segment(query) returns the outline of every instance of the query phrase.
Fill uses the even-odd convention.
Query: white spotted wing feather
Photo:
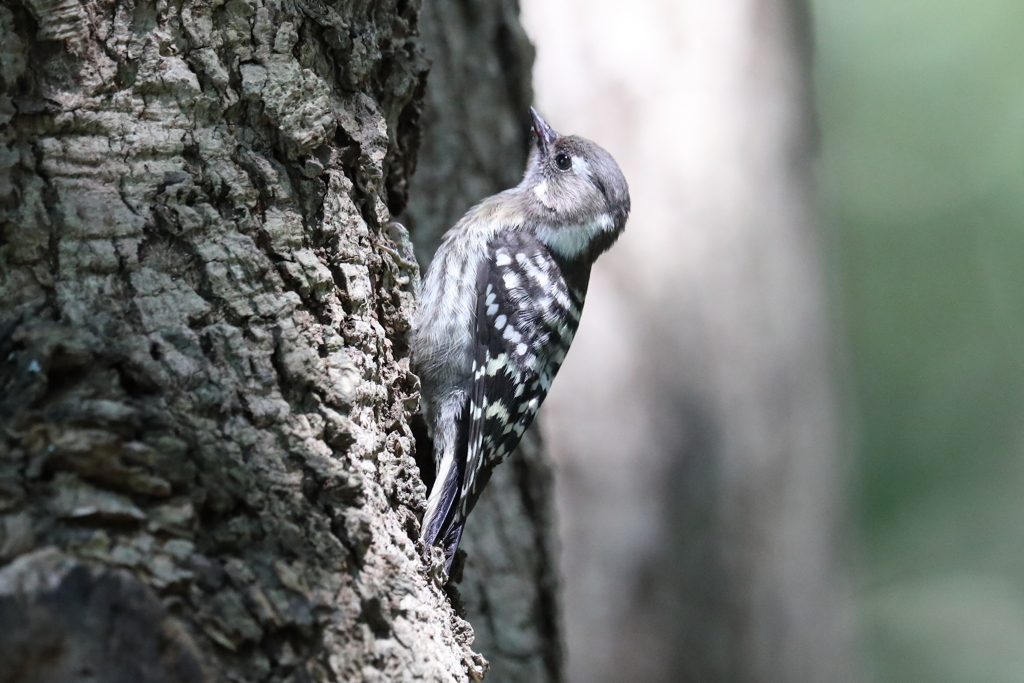
[[[520,232],[509,231],[500,235],[489,244],[488,262],[482,267],[477,280],[476,340],[471,383],[468,391],[465,475],[460,492],[459,517],[467,516],[493,469],[513,451],[534,419],[569,348],[579,320],[584,293],[571,291],[561,271],[561,267],[543,244],[531,236]]]

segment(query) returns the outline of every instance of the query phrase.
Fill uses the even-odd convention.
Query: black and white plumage
[[[421,380],[423,413],[434,442],[436,478],[430,492],[420,535],[426,547],[441,544],[449,571],[466,520],[494,468],[514,450],[539,409],[571,344],[580,319],[592,263],[613,244],[625,226],[630,206],[627,183],[614,159],[602,147],[577,136],[558,136],[532,108],[536,138],[522,183],[474,206],[445,236],[426,273],[411,337],[413,365]]]

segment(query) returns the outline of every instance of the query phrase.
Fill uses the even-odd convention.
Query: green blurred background
[[[862,552],[858,585],[869,672],[876,681],[979,682],[1024,681],[1024,0],[816,0],[816,94],[821,126],[821,150],[817,172],[831,268],[852,375],[859,424],[854,498]]]

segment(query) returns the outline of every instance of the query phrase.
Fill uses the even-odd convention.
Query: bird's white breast
[[[600,214],[594,220],[584,224],[563,226],[539,225],[536,231],[537,237],[552,250],[564,258],[573,259],[583,254],[598,235],[604,232],[608,232],[614,229],[614,222],[611,216],[607,214]]]

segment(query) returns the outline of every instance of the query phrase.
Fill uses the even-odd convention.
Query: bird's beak
[[[551,145],[557,137],[557,134],[540,115],[533,107],[529,107],[533,120],[533,128],[537,136],[537,146],[542,156],[546,155]]]

